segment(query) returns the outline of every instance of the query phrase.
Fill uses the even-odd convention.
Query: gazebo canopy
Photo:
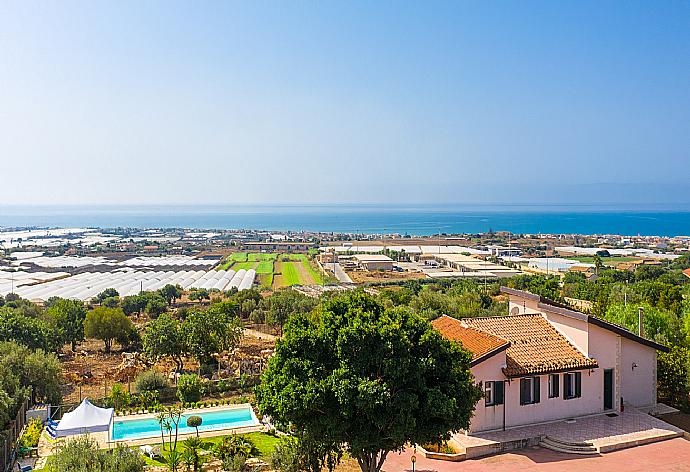
[[[73,411],[65,414],[56,428],[57,436],[62,437],[71,435],[80,434],[109,431],[112,421],[114,412],[114,408],[102,408],[95,406],[88,401],[88,399],[84,399],[82,403]]]

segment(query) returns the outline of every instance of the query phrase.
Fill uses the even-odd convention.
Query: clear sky
[[[690,202],[690,1],[529,1],[415,2],[295,1],[196,2],[152,1],[1,1],[0,15],[0,202],[5,204],[200,203],[495,203]]]

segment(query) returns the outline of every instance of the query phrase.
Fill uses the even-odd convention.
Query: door
[[[609,410],[613,409],[613,373],[613,369],[605,369],[604,372],[604,409]]]

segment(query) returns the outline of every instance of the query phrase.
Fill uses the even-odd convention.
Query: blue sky
[[[690,200],[690,2],[667,2],[397,2],[136,2],[45,2],[4,1],[0,3],[0,152],[3,178],[0,187],[0,201],[6,204],[251,203],[570,203],[687,204]]]

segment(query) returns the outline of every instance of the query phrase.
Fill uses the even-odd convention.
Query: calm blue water
[[[202,424],[199,428],[199,431],[217,430],[253,426],[258,424],[249,407],[205,412],[195,412],[194,414],[202,418]],[[122,421],[115,421],[113,425],[112,440],[118,440],[134,439],[160,436],[160,426],[158,422],[155,418],[150,418],[146,419],[137,419]],[[190,428],[186,426],[186,420],[192,414],[184,414],[180,422],[179,429],[179,434],[194,433],[196,428]]]
[[[119,227],[164,228],[249,229],[369,233],[396,233],[414,235],[428,235],[442,233],[473,233],[504,230],[516,233],[559,233],[649,235],[673,236],[678,235],[690,235],[690,207],[667,209],[577,206],[462,206],[422,205],[411,206],[395,205],[384,206],[368,205],[286,205],[280,206],[66,206],[19,207],[0,206],[0,227],[34,226],[55,227],[85,226],[107,228]]]

